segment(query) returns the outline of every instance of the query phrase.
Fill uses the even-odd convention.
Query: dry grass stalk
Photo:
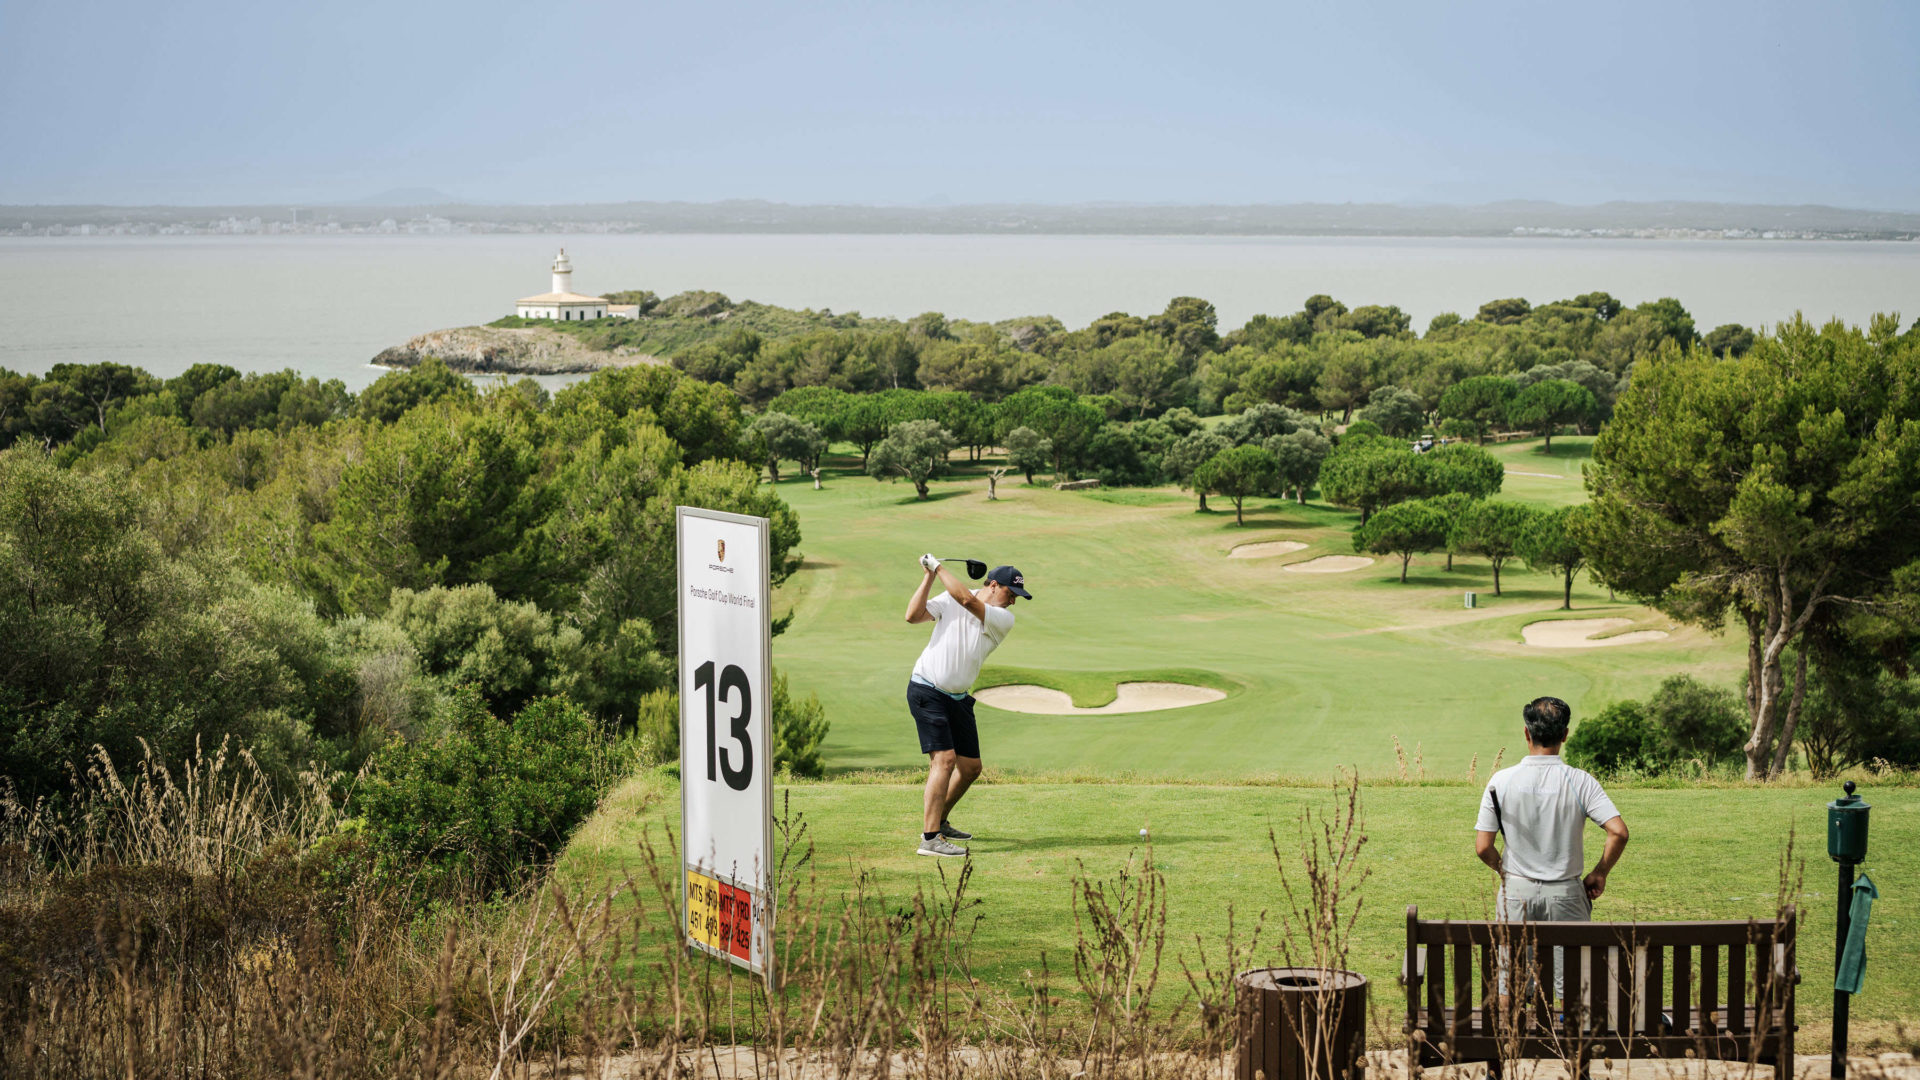
[[[1232,1040],[1234,972],[1259,963],[1267,917],[1230,920],[1225,940],[1169,949],[1167,884],[1148,845],[1110,878],[1078,873],[1071,884],[1077,931],[1071,981],[1062,986],[1046,955],[1013,991],[990,988],[974,971],[971,946],[987,910],[971,895],[973,866],[949,867],[909,896],[889,897],[865,870],[820,874],[802,817],[782,810],[775,881],[777,988],[681,946],[680,854],[671,838],[640,837],[635,874],[606,883],[558,877],[505,898],[453,897],[423,908],[405,883],[373,875],[366,847],[335,826],[320,782],[277,795],[245,753],[218,751],[171,769],[150,757],[127,771],[96,759],[68,811],[0,801],[0,833],[10,845],[0,881],[0,945],[18,941],[33,963],[0,969],[0,1072],[10,1077],[452,1077],[749,1075],[757,1077],[982,1076],[992,1080],[1125,1077],[1148,1080],[1218,1076]],[[1357,783],[1348,782],[1346,808],[1307,820],[1298,869],[1273,846],[1288,896],[1288,960],[1336,966],[1343,963],[1360,881]],[[1162,978],[1176,958],[1183,979],[1169,987]]]
[[[1275,831],[1268,832],[1286,906],[1280,917],[1280,950],[1287,966],[1329,973],[1350,970],[1352,935],[1362,907],[1361,889],[1371,872],[1360,859],[1366,842],[1357,771],[1347,771],[1335,789],[1340,795],[1331,813],[1307,810],[1302,815],[1294,860],[1283,854]],[[1354,1018],[1344,1016],[1346,1000],[1334,979],[1321,978],[1303,1005],[1302,1017],[1312,1016],[1299,1033],[1309,1075],[1349,1076],[1365,1062],[1338,1036]]]

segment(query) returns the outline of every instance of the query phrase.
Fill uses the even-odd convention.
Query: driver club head
[[[964,562],[968,576],[974,580],[981,580],[987,573],[987,567],[985,561],[969,558],[943,558],[941,562]]]

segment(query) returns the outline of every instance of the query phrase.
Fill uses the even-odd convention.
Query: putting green
[[[903,621],[924,550],[965,554],[1020,567],[1036,599],[1016,604],[1017,627],[989,663],[1021,670],[1012,679],[1068,692],[1080,708],[1104,705],[1118,681],[1175,681],[1228,690],[1225,700],[1174,710],[1094,717],[1030,715],[981,706],[978,712],[988,766],[1015,771],[1219,779],[1323,775],[1342,764],[1374,776],[1398,771],[1395,738],[1431,770],[1464,776],[1476,755],[1483,768],[1505,746],[1510,761],[1520,744],[1519,706],[1542,693],[1565,698],[1580,718],[1613,699],[1647,694],[1662,678],[1681,672],[1733,686],[1744,663],[1744,639],[1680,627],[1654,646],[1544,650],[1523,645],[1522,626],[1558,616],[1560,582],[1511,563],[1496,598],[1485,562],[1463,556],[1446,572],[1444,554],[1417,557],[1403,586],[1396,558],[1335,575],[1287,572],[1282,564],[1351,553],[1357,514],[1315,503],[1249,498],[1243,528],[1228,508],[1197,515],[1193,498],[1174,489],[1064,492],[1003,479],[994,502],[978,469],[936,483],[931,500],[857,473],[858,458],[830,457],[822,491],[803,478],[778,487],[800,516],[806,564],[776,595],[775,613],[795,612],[793,627],[773,641],[774,659],[798,692],[818,692],[833,726],[824,753],[832,771],[922,764],[904,699],[907,677],[928,633]],[[1528,480],[1577,501],[1587,440],[1560,438],[1551,457],[1520,443],[1491,448],[1514,468],[1562,473],[1564,478],[1508,477],[1506,497],[1553,503],[1515,489]],[[1616,602],[1583,577],[1573,590],[1579,618],[1649,619],[1646,608]],[[1240,544],[1306,543],[1287,559],[1228,559]],[[1478,592],[1479,606],[1466,610],[1461,593]],[[1083,694],[1077,683],[1105,683]]]

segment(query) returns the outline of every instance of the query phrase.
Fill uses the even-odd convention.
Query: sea
[[[1703,332],[1719,324],[1771,325],[1796,314],[1863,324],[1876,312],[1901,312],[1904,326],[1920,313],[1920,243],[1509,238],[1440,239],[1165,236],[773,235],[530,234],[472,236],[82,237],[0,239],[0,368],[41,374],[60,362],[118,361],[170,377],[201,361],[261,372],[289,368],[360,389],[384,373],[368,363],[377,352],[424,331],[482,323],[512,312],[516,297],[547,291],[555,249],[567,249],[580,293],[648,288],[663,296],[695,288],[783,306],[906,318],[928,310],[978,322],[1048,314],[1075,328],[1109,312],[1156,313],[1174,296],[1200,296],[1215,303],[1223,332],[1260,313],[1288,314],[1317,292],[1350,304],[1397,304],[1422,328],[1439,312],[1471,314],[1487,299],[1520,296],[1539,303],[1601,289],[1630,304],[1672,295],[1682,301]]]

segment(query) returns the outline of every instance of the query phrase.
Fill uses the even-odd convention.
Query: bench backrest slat
[[[1535,978],[1548,993],[1532,995],[1533,1025],[1543,1032],[1557,1027],[1556,1014],[1587,1017],[1594,1032],[1617,1036],[1720,1038],[1766,1035],[1792,1027],[1797,918],[1790,907],[1780,919],[1650,923],[1540,923],[1518,924],[1418,920],[1417,909],[1409,908],[1407,1005],[1410,1021],[1424,1011],[1423,1027],[1432,1041],[1497,1035],[1489,1009],[1506,980],[1521,994]],[[1563,956],[1560,1001],[1550,993],[1556,950]],[[1517,970],[1501,975],[1510,960]],[[1475,952],[1480,970],[1474,979]]]
[[[1745,1014],[1747,997],[1746,990],[1747,965],[1746,960],[1747,949],[1744,944],[1728,945],[1726,967],[1727,989],[1726,1007],[1727,1029],[1737,1033],[1744,1033],[1747,1029]]]
[[[1694,1000],[1692,989],[1693,951],[1685,946],[1675,946],[1672,950],[1672,987],[1671,1008],[1674,1015],[1674,1027],[1677,1032],[1694,1033],[1701,1030],[1695,1023]]]
[[[1664,993],[1665,981],[1664,960],[1665,950],[1655,947],[1647,947],[1645,953],[1646,976],[1644,980],[1643,993],[1645,1004],[1639,1018],[1642,1031],[1658,1030],[1660,1023],[1659,1019],[1664,1010]]]
[[[1438,944],[1426,944],[1427,993],[1426,997],[1429,1014],[1429,1035],[1437,1041],[1444,1036],[1445,1028],[1444,1018],[1445,958],[1445,946]]]
[[[1631,948],[1625,948],[1616,951],[1613,957],[1615,972],[1613,977],[1614,997],[1611,1030],[1622,1035],[1637,1030],[1639,1022],[1634,1013],[1633,989],[1634,973],[1638,966],[1644,964],[1644,955]]]
[[[1479,1003],[1473,996],[1471,944],[1459,943],[1452,947],[1452,1003],[1458,1031],[1462,1034],[1475,1034],[1474,1025],[1475,1010]]]
[[[1712,945],[1703,945],[1700,951],[1699,980],[1698,988],[1699,1002],[1699,1025],[1702,1032],[1711,1037],[1717,1036],[1723,1028],[1719,1015],[1720,1003],[1719,991],[1720,983],[1719,949]]]

